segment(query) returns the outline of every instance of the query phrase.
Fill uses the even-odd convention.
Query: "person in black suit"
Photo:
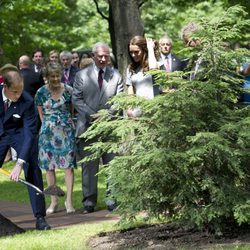
[[[171,38],[166,35],[162,37],[161,37],[159,41],[159,46],[161,54],[160,58],[158,62],[160,69],[165,70],[168,72],[181,71],[184,69],[184,66],[181,60],[176,57],[175,55],[171,53],[173,43]]]
[[[61,82],[70,85],[72,88],[73,86],[73,84],[76,73],[78,70],[77,68],[72,65],[71,66],[73,56],[71,52],[69,51],[62,51],[60,54],[60,59],[62,67],[63,67],[62,72],[61,78]]]
[[[3,86],[0,86],[0,159],[0,167],[2,167],[6,153],[11,146],[16,150],[18,158],[15,165],[10,174],[10,179],[14,181],[18,181],[20,174],[24,168],[25,179],[39,188],[43,191],[43,184],[41,171],[37,164],[38,160],[37,148],[32,145],[37,145],[34,141],[36,138],[36,117],[37,113],[35,107],[33,99],[26,91],[23,91],[24,86],[22,77],[19,72],[11,70],[4,74],[4,82]],[[36,229],[41,230],[47,230],[51,228],[47,223],[44,217],[46,215],[45,210],[45,201],[43,195],[38,195],[34,189],[29,187],[28,190],[33,213],[36,218]]]
[[[24,55],[19,58],[19,66],[20,72],[23,78],[24,86],[24,90],[28,92],[33,98],[33,100],[38,89],[44,85],[46,85],[45,84],[42,73],[36,72],[30,69],[30,58],[26,55]],[[41,122],[38,113],[37,114],[37,136],[38,134],[41,126]]]
[[[40,73],[42,73],[44,61],[44,55],[43,50],[39,49],[35,49],[37,50],[34,50],[32,54],[32,58],[33,64],[31,64],[30,68],[34,71]]]
[[[73,51],[71,52],[72,54],[72,61],[71,62],[72,66],[73,66],[78,69],[79,69],[79,65],[80,61],[79,53],[77,51]]]
[[[30,60],[28,56],[26,55],[24,55],[19,58],[19,66],[20,72],[23,77],[24,81],[24,90],[27,91],[34,99],[35,93],[36,95],[37,90],[45,84],[43,78],[42,74],[41,74],[30,69]]]

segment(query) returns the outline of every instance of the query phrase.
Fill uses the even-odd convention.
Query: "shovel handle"
[[[5,175],[8,176],[10,176],[10,172],[7,170],[0,168],[0,172]]]
[[[39,188],[32,184],[20,178],[19,178],[18,182],[19,182],[27,186],[29,186],[34,189],[40,194],[43,194],[42,190],[39,189]],[[10,176],[10,171],[0,168],[0,173],[1,173],[7,176]]]
[[[41,190],[36,186],[31,183],[24,180],[20,178],[19,178],[18,182],[19,182],[36,190],[37,192],[37,194],[43,194],[43,191]]]

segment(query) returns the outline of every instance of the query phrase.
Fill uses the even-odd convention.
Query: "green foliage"
[[[1,17],[0,24],[0,46],[3,50],[3,55],[1,58],[0,64],[8,62],[15,64],[19,57],[24,54],[31,55],[32,51],[37,48],[42,48],[46,53],[53,49],[61,50],[86,49],[91,48],[94,43],[100,40],[108,41],[109,36],[108,29],[108,25],[105,20],[100,20],[100,17],[95,15],[96,9],[92,0],[84,1],[54,0],[49,1],[21,0],[19,1],[8,1],[0,7],[0,13]]]
[[[3,54],[0,54],[0,65],[8,62],[15,64],[20,56],[24,54],[30,55],[34,49],[40,47],[45,50],[46,55],[51,49],[64,50],[71,50],[76,49],[83,50],[91,48],[93,44],[99,41],[103,41],[110,44],[110,32],[108,28],[108,21],[98,14],[94,0],[53,0],[47,1],[43,0],[39,1],[31,0],[0,0],[0,50],[3,50]],[[209,15],[210,18],[219,17],[225,6],[235,5],[235,1],[228,0],[212,1],[200,1],[196,0],[190,1],[164,0],[160,1],[156,0],[145,1],[141,8],[141,14],[147,36],[158,39],[165,33],[169,34],[172,38],[174,42],[174,52],[179,54],[181,58],[185,56],[182,50],[183,44],[179,37],[179,32],[181,28],[187,21],[197,17],[205,17]],[[109,3],[105,0],[97,0],[101,12],[108,17],[109,9]],[[243,41],[249,41],[249,32],[245,30]],[[241,1],[248,11],[247,1]],[[236,38],[232,42],[239,41]]]
[[[197,78],[191,81],[186,80],[185,73],[179,72],[168,75],[162,71],[152,71],[156,82],[164,88],[175,86],[176,90],[156,97],[152,100],[148,100],[134,96],[120,95],[113,98],[111,103],[121,110],[126,110],[131,107],[140,107],[144,115],[134,118],[110,114],[106,111],[101,111],[98,118],[84,135],[88,138],[96,137],[100,138],[100,142],[93,145],[94,156],[100,154],[104,151],[112,151],[118,154],[105,170],[112,182],[114,192],[113,196],[117,199],[119,206],[119,211],[125,219],[133,219],[138,212],[145,211],[151,216],[165,217],[165,219],[179,222],[188,227],[197,227],[203,229],[210,229],[219,232],[227,222],[250,223],[248,211],[249,176],[250,118],[250,109],[238,104],[238,97],[241,90],[241,78],[234,72],[242,56],[250,53],[244,49],[231,51],[224,47],[224,42],[231,38],[239,38],[243,29],[250,26],[249,20],[244,19],[246,14],[240,6],[234,6],[221,13],[218,18],[198,18],[194,21],[199,24],[200,30],[193,35],[201,41],[201,46],[188,51],[191,55],[198,55],[203,61],[202,68]]]
[[[20,1],[13,1],[13,4],[8,8],[3,8],[1,11],[1,39],[2,45],[5,55],[5,60],[11,59],[15,62],[13,59],[17,60],[21,53],[30,55],[34,49],[40,47],[44,49],[57,48],[61,49],[65,44],[63,43],[69,43],[70,48],[71,46],[70,38],[60,41],[60,34],[66,32],[71,36],[70,26],[63,27],[63,22],[72,22],[69,17],[70,9],[61,1],[39,1],[39,5],[36,1]],[[65,18],[61,19],[62,15]],[[19,54],[16,54],[18,50]]]
[[[93,0],[78,0],[78,8],[79,14],[78,14],[81,25],[81,26],[78,31],[78,42],[77,49],[81,49],[92,48],[93,44],[97,42],[102,41],[107,43],[110,44],[110,36],[108,28],[108,22],[99,15],[97,14],[96,7]],[[105,6],[100,10],[104,11]],[[107,4],[105,0],[105,5],[107,9]],[[106,13],[103,14],[107,15]],[[102,4],[101,7],[103,6]]]
[[[180,38],[180,31],[183,26],[190,21],[199,18],[204,18],[208,17],[212,20],[220,18],[222,13],[225,8],[236,4],[231,1],[174,1],[166,0],[162,1],[153,0],[145,2],[141,9],[142,17],[145,23],[145,33],[149,36],[157,40],[166,33],[173,39],[174,46],[173,47],[175,54],[179,54],[180,57],[184,57],[186,54],[181,50],[183,47],[183,43]],[[243,29],[242,38],[234,37],[230,41],[233,43],[241,41],[247,43],[249,40],[249,32]],[[248,11],[249,7],[246,3],[246,9],[244,10]],[[238,16],[234,16],[234,20],[237,20]],[[249,13],[245,13],[249,15]]]

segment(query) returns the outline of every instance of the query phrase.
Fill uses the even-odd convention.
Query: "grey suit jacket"
[[[122,78],[118,71],[115,69],[107,67],[104,76],[103,83],[101,91],[98,84],[97,76],[94,69],[94,64],[92,64],[87,67],[77,72],[75,78],[73,86],[72,102],[74,106],[78,113],[77,123],[76,128],[76,137],[79,137],[89,126],[92,119],[91,116],[96,113],[101,109],[108,109],[111,107],[106,103],[110,98],[123,91],[123,85]]]

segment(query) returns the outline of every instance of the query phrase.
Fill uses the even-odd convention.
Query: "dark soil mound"
[[[218,236],[194,230],[186,230],[178,228],[171,224],[157,224],[159,225],[146,226],[125,231],[121,231],[102,233],[90,239],[88,244],[91,248],[100,250],[109,249],[115,250],[134,249],[178,249],[182,248],[189,249],[204,249],[221,246],[236,244],[250,244],[250,227],[240,228],[231,228],[224,233],[223,236]]]
[[[43,193],[49,195],[55,195],[61,197],[65,195],[65,193],[60,187],[55,185],[53,185],[49,186],[49,187],[45,189]]]
[[[20,233],[25,232],[25,230],[19,227],[6,218],[0,214],[0,237],[3,236],[12,235]]]

